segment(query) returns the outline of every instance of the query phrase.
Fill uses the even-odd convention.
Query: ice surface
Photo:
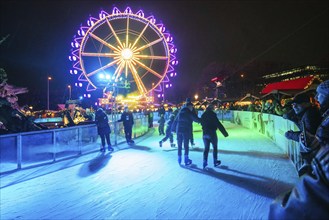
[[[194,133],[196,145],[190,152],[190,157],[194,164],[190,167],[179,166],[177,162],[177,149],[170,147],[169,140],[160,148],[158,143],[162,138],[156,129],[151,130],[149,134],[136,140],[136,145],[130,147],[121,145],[120,149],[111,154],[92,153],[81,157],[53,164],[19,171],[11,174],[1,175],[1,198],[0,219],[174,219],[267,219],[269,206],[277,195],[288,190],[299,180],[294,166],[278,147],[265,137],[248,129],[230,123],[223,122],[230,136],[226,139],[219,132],[219,158],[222,162],[221,166],[217,168],[212,167],[212,150],[209,154],[209,170],[202,170],[202,163],[203,145],[201,137],[201,127],[194,123]]]

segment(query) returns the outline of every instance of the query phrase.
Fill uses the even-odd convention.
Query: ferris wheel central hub
[[[121,55],[124,60],[128,60],[132,59],[133,55],[133,53],[131,49],[130,48],[126,48],[122,50]]]

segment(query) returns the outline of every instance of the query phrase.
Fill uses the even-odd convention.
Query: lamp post
[[[71,100],[71,89],[72,89],[70,84],[69,86],[68,84],[69,94],[69,100]]]
[[[47,81],[47,110],[49,110],[49,81],[53,79],[52,78],[48,76]]]

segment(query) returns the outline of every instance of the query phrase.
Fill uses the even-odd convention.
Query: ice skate
[[[105,147],[101,147],[100,150],[100,152],[105,152]]]
[[[206,160],[204,160],[203,163],[203,169],[205,169],[206,168],[208,164]]]
[[[171,143],[171,147],[174,148],[176,145],[173,143]]]
[[[162,141],[160,141],[159,144],[160,147],[162,147]]]
[[[192,164],[192,160],[188,158],[188,157],[186,154],[184,161],[185,162],[185,166],[191,165]]]
[[[113,152],[114,150],[111,145],[108,145],[108,150],[109,152]]]
[[[178,162],[180,166],[182,160],[181,156],[178,156]]]
[[[214,160],[214,167],[218,167],[221,163],[221,161],[220,160],[216,160],[215,162]]]

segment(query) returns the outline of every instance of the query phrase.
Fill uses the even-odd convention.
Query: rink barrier
[[[47,164],[83,155],[94,152],[99,151],[100,147],[100,139],[97,133],[97,128],[95,124],[91,124],[57,129],[52,129],[3,135],[0,135],[0,174],[11,172],[18,170]],[[125,142],[125,136],[122,122],[118,123],[114,123],[120,115],[109,115],[111,132],[110,136],[112,145],[117,145]],[[134,113],[134,118],[133,137],[136,138],[145,134],[148,130],[148,121],[146,116],[140,113]]]
[[[33,166],[51,163],[64,159],[70,158],[97,151],[99,150],[100,139],[98,138],[96,126],[94,125],[79,126],[57,129],[46,130],[5,135],[0,135],[0,174],[10,171],[13,171]],[[220,121],[229,121],[255,131],[267,137],[279,147],[283,150],[283,151],[291,160],[297,169],[301,166],[302,161],[300,155],[298,143],[285,138],[284,133],[289,130],[298,131],[298,127],[291,121],[285,119],[280,116],[257,112],[241,111],[221,110],[217,112],[217,116]],[[134,114],[135,121],[135,125],[133,129],[133,137],[135,138],[145,134],[148,130],[148,124],[147,117],[142,114]],[[125,142],[123,127],[122,123],[114,123],[110,122],[111,132],[111,140],[112,144],[119,144]],[[110,121],[117,121],[118,115],[114,116],[110,115]],[[198,111],[199,118],[204,111]],[[116,131],[116,136],[113,131]]]
[[[297,170],[299,169],[302,164],[302,160],[300,155],[299,146],[297,142],[289,140],[285,137],[285,132],[289,130],[299,131],[299,129],[294,122],[283,118],[282,116],[258,112],[242,111],[220,110],[217,114],[218,119],[224,121],[229,121],[247,128],[259,133],[267,137],[268,138],[283,151],[285,155],[290,158]]]

